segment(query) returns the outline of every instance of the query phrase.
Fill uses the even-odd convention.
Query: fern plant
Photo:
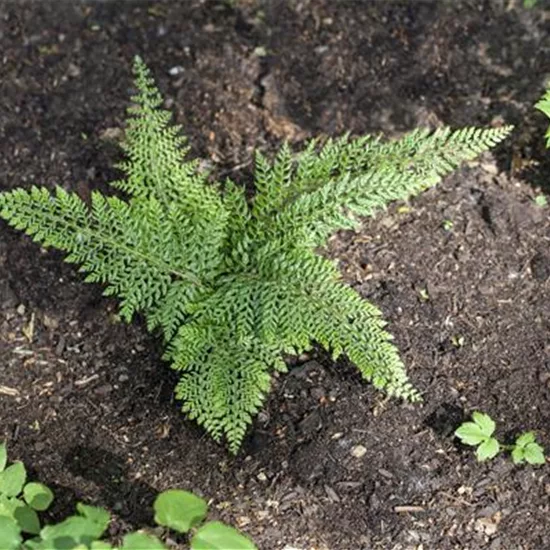
[[[237,452],[248,426],[268,393],[272,371],[287,371],[282,354],[298,354],[310,349],[314,340],[332,353],[334,359],[345,353],[368,381],[391,395],[415,401],[421,397],[407,379],[405,369],[377,308],[344,283],[335,263],[316,252],[336,230],[356,228],[361,216],[371,216],[394,200],[405,199],[435,184],[462,161],[469,160],[503,140],[512,128],[416,130],[397,141],[387,142],[372,136],[311,141],[296,155],[284,144],[272,162],[259,152],[255,158],[255,196],[249,201],[243,187],[230,180],[215,184],[194,160],[187,160],[188,148],[178,126],[170,126],[170,114],[161,108],[162,98],[142,59],[136,57],[134,67],[137,95],[133,97],[123,148],[127,158],[119,165],[124,177],[111,185],[127,195],[126,200],[93,192],[90,205],[58,186],[53,195],[45,188],[18,189],[0,194],[0,215],[14,227],[25,231],[36,241],[68,252],[66,260],[80,265],[88,282],[104,283],[107,295],[116,295],[121,301],[120,315],[128,322],[137,310],[145,314],[150,329],[160,329],[166,342],[166,358],[181,375],[176,392],[188,417],[197,421],[217,440],[225,437],[232,452]]]

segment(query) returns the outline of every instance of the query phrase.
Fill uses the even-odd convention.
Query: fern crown
[[[68,252],[66,260],[80,265],[88,281],[106,284],[105,293],[120,298],[122,317],[129,322],[136,311],[144,312],[150,329],[160,329],[166,342],[166,357],[181,376],[176,392],[188,417],[200,423],[216,440],[225,437],[232,452],[237,452],[246,431],[269,390],[271,373],[287,370],[281,354],[298,354],[310,349],[314,340],[337,357],[345,353],[368,381],[389,394],[415,401],[421,397],[408,381],[403,364],[376,308],[343,283],[335,263],[315,252],[335,230],[356,228],[360,217],[372,215],[393,201],[405,199],[433,185],[463,162],[499,143],[511,128],[417,130],[396,141],[386,142],[372,136],[311,141],[296,155],[284,144],[272,162],[259,152],[255,158],[255,197],[248,201],[244,188],[229,180],[213,185],[195,160],[187,160],[188,148],[178,126],[170,125],[170,114],[161,108],[162,99],[144,63],[136,57],[134,65],[136,87],[123,146],[125,160],[119,165],[124,177],[111,185],[128,199],[93,192],[90,205],[58,186],[53,195],[45,188],[18,189],[0,194],[0,216],[39,242]]]

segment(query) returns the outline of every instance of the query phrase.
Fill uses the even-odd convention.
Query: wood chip
[[[397,513],[402,513],[421,512],[425,510],[426,509],[422,506],[412,505],[404,505],[400,506],[395,506],[393,510]]]
[[[0,385],[0,394],[11,396],[19,396],[20,394],[19,390],[12,388],[6,386]]]
[[[88,384],[93,381],[98,379],[100,375],[96,374],[94,374],[90,376],[89,377],[78,380],[73,383],[77,386],[83,386]]]

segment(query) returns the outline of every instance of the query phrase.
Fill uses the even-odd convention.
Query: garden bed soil
[[[217,174],[251,182],[253,149],[272,151],[285,139],[297,144],[309,136],[382,132],[394,137],[419,125],[517,125],[514,136],[492,154],[466,166],[437,187],[366,222],[359,233],[341,233],[332,240],[326,252],[339,261],[345,279],[382,310],[416,387],[425,397],[422,405],[405,404],[375,391],[344,360],[335,365],[320,352],[298,362],[290,373],[274,380],[273,390],[238,456],[234,458],[181,415],[171,394],[177,378],[161,359],[160,339],[148,333],[141,318],[127,326],[118,322],[116,301],[105,298],[55,251],[44,251],[4,224],[0,225],[0,438],[6,438],[11,458],[24,460],[32,475],[53,487],[58,498],[50,517],[57,520],[73,509],[75,499],[107,507],[115,518],[110,529],[113,538],[151,521],[151,502],[157,492],[174,486],[194,490],[211,500],[214,515],[243,529],[263,549],[440,549],[541,550],[550,548],[550,479],[548,468],[516,467],[504,456],[482,465],[453,439],[453,430],[476,408],[492,415],[504,440],[529,428],[550,453],[550,210],[533,202],[550,178],[550,168],[542,137],[546,122],[532,108],[550,74],[550,12],[544,2],[530,10],[511,0],[353,2],[228,0],[224,2],[0,2],[0,189],[58,184],[85,196],[117,176],[113,168],[131,82],[131,58],[139,52],[151,68],[194,149]]]

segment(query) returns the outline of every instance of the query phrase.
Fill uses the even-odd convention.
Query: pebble
[[[183,73],[184,72],[184,68],[183,67],[178,65],[178,66],[171,67],[168,72],[172,76],[177,76]]]
[[[366,454],[367,450],[363,445],[355,445],[351,450],[351,454],[356,458],[361,458]]]
[[[78,78],[81,74],[81,68],[76,65],[72,63],[70,63],[68,67],[67,72],[70,76],[74,78]]]

